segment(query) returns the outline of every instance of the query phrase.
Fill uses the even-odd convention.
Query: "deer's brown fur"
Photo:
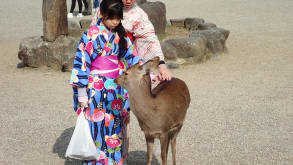
[[[152,149],[154,141],[154,138],[159,138],[161,145],[161,156],[163,165],[167,165],[167,157],[169,142],[171,144],[173,164],[176,165],[176,138],[183,124],[188,107],[190,103],[190,96],[188,88],[184,81],[174,77],[169,81],[165,81],[159,84],[156,88],[151,91],[151,82],[149,72],[154,70],[158,67],[159,58],[155,58],[144,65],[136,65],[129,69],[125,73],[115,80],[115,82],[128,90],[130,104],[130,108],[136,117],[143,132],[144,132],[147,144],[147,165],[151,165],[152,155]]]

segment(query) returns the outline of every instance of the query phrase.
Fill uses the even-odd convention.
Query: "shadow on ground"
[[[59,154],[58,155],[61,159],[66,159],[64,165],[81,165],[82,163],[81,161],[77,160],[73,160],[66,158],[65,158],[65,154],[67,147],[69,143],[75,127],[72,127],[67,129],[60,135],[62,136],[58,137],[53,147],[53,153]]]
[[[146,164],[146,159],[147,153],[144,151],[131,151],[133,152],[129,152],[128,158],[127,161],[127,165],[142,165]],[[156,158],[154,154],[152,157],[152,163],[150,164],[155,165],[160,165],[159,161]]]
[[[56,153],[62,159],[66,159],[64,165],[78,165],[82,164],[82,162],[78,160],[71,159],[65,158],[65,154],[67,147],[69,143],[74,130],[74,127],[72,127],[65,130],[64,131],[57,139],[56,142],[53,147],[53,153]],[[127,165],[137,165],[146,164],[146,152],[144,151],[132,151],[128,153]],[[153,154],[152,165],[159,165],[159,162]]]

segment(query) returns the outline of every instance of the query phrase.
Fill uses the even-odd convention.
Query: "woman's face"
[[[131,8],[136,1],[137,0],[122,0],[123,3],[125,8]]]
[[[112,30],[113,29],[115,29],[119,24],[121,20],[122,19],[116,18],[112,18],[114,19],[104,19],[103,24],[104,22],[105,26]]]

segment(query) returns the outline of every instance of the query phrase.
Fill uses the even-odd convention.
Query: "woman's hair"
[[[121,20],[123,19],[123,4],[121,0],[103,0],[100,5],[100,12],[104,19],[115,19],[117,18]],[[127,42],[125,38],[126,34],[126,32],[120,21],[118,26],[114,29],[118,34],[120,39],[119,42],[119,49],[123,51],[126,50],[127,46]],[[122,54],[120,52],[119,54],[119,59]]]

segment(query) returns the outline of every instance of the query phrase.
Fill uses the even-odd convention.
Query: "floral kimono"
[[[89,122],[92,137],[96,145],[99,156],[98,160],[89,161],[85,161],[84,164],[93,165],[118,165],[123,164],[123,160],[122,156],[123,150],[123,137],[124,121],[128,115],[130,109],[129,106],[127,91],[120,86],[114,83],[114,79],[120,75],[130,67],[138,62],[139,58],[129,38],[126,38],[127,42],[127,51],[122,52],[119,48],[119,37],[117,33],[106,28],[100,19],[97,24],[90,27],[88,31],[84,33],[78,45],[70,82],[73,87],[74,95],[74,110],[80,113],[80,106],[78,102],[77,88],[82,88],[86,87],[89,100],[89,106],[85,111],[85,115]],[[118,59],[118,54],[122,54],[121,53],[125,55],[122,58]]]

